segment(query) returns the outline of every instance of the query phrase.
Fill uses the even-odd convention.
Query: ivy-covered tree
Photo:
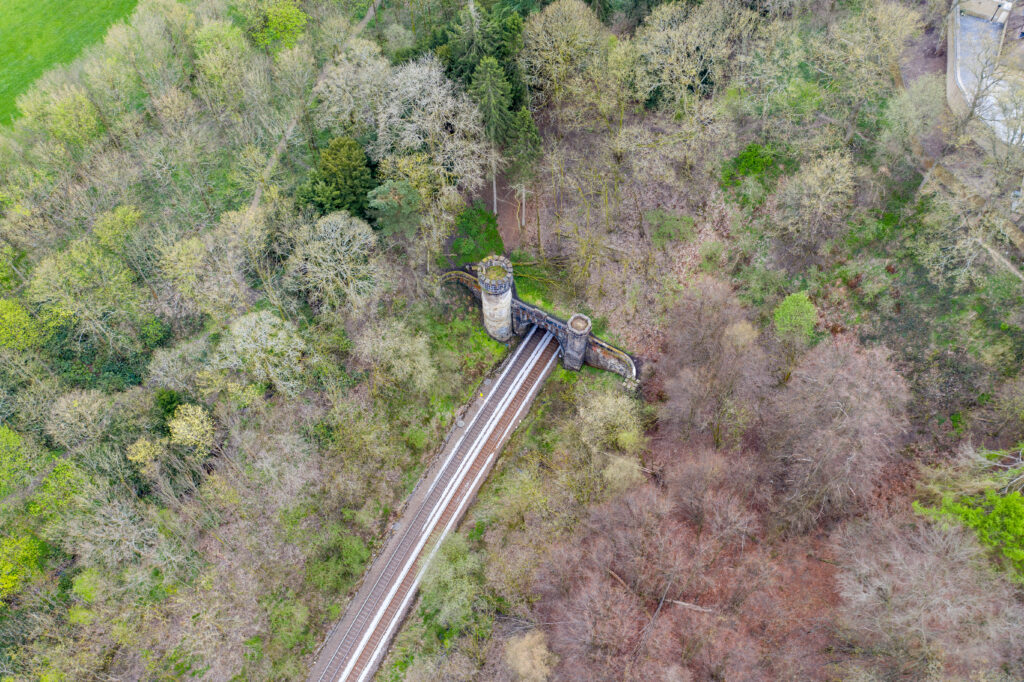
[[[29,455],[26,451],[22,437],[16,432],[6,426],[0,426],[0,500],[19,489],[29,478],[33,472],[34,466]]]

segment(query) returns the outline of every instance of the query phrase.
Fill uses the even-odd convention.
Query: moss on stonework
[[[503,266],[493,265],[486,268],[485,273],[485,278],[492,281],[499,281],[505,278],[507,271]]]

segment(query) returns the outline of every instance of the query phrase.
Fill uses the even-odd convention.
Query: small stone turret
[[[566,339],[563,348],[562,364],[565,368],[571,370],[579,370],[584,363],[590,333],[592,329],[592,322],[587,316],[577,312],[568,320]]]
[[[491,256],[484,259],[478,266],[478,280],[480,284],[484,325],[489,335],[496,340],[506,342],[512,337],[512,310],[511,312],[513,273],[511,261],[503,256]]]

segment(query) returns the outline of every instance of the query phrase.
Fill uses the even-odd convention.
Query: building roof
[[[1006,0],[967,0],[954,5],[952,28],[955,40],[952,64],[956,85],[961,91],[966,102],[977,101],[976,114],[984,121],[1008,144],[1021,144],[1024,131],[1020,121],[1024,118],[1024,91],[1018,95],[1018,90],[1024,87],[1024,40],[1021,36],[1024,28],[1024,16],[1021,9]]]

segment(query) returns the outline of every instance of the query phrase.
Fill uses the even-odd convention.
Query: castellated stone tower
[[[571,370],[579,370],[584,363],[589,336],[592,329],[592,322],[587,316],[577,312],[568,320],[566,340],[563,349],[562,363],[565,368]]]
[[[506,343],[513,334],[511,310],[513,273],[511,261],[503,256],[488,256],[478,266],[478,280],[480,284],[484,325],[490,336],[496,340]]]

